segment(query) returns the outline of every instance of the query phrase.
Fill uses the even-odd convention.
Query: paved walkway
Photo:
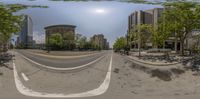
[[[180,62],[170,62],[172,63],[167,62],[167,63],[155,60],[157,61],[154,62],[150,61],[146,61],[142,59],[137,58],[139,57],[132,56],[128,56],[129,58],[133,60],[144,64],[158,66],[168,66],[173,65],[180,64]]]

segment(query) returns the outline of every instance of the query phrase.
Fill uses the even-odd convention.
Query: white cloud
[[[45,34],[43,33],[37,32],[39,31],[34,31],[33,34],[33,40],[35,40],[37,44],[45,43]]]

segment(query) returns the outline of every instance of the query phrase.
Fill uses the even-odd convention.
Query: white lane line
[[[28,81],[30,79],[23,73],[21,73],[22,76],[25,81]]]
[[[113,51],[112,53],[109,66],[108,71],[106,75],[106,77],[103,82],[98,88],[88,91],[80,93],[69,94],[65,94],[59,93],[61,94],[53,93],[37,92],[24,86],[22,82],[20,81],[20,77],[18,75],[17,70],[15,64],[13,59],[14,76],[15,84],[18,91],[22,94],[26,96],[38,97],[51,98],[69,98],[80,97],[78,98],[83,97],[90,97],[100,95],[106,92],[110,84],[111,77],[112,67],[112,63]]]
[[[35,64],[48,69],[58,70],[63,71],[73,70],[82,68],[90,65],[98,61],[104,57],[105,56],[102,56],[95,60],[86,64],[74,67],[66,68],[59,68],[51,66],[44,65],[34,61],[29,58],[28,58],[25,56],[21,54],[18,55],[20,55],[27,60]]]
[[[38,56],[41,56],[50,58],[54,58],[65,59],[69,59],[82,58],[89,56],[91,56],[103,53],[105,52],[95,53],[94,53],[86,55],[70,56],[63,56],[49,55],[42,54],[31,52],[29,52]]]

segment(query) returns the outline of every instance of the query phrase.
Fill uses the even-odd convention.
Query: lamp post
[[[12,55],[12,60],[14,60],[15,52],[14,50],[15,48],[14,44],[12,47],[13,47],[12,50],[13,48]],[[15,42],[14,38],[13,40],[12,38],[11,41]]]
[[[126,40],[127,43],[126,44],[126,54],[129,55],[129,35],[127,33],[126,38],[127,42]]]
[[[48,36],[50,36],[48,32],[47,35],[48,33],[47,38],[47,53],[51,52],[50,51],[50,47],[49,40],[50,37]]]
[[[138,28],[138,48],[139,54],[139,58],[141,58],[141,34],[140,25]]]

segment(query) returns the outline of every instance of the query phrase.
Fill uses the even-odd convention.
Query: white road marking
[[[74,67],[68,68],[59,68],[51,66],[44,65],[34,61],[21,54],[20,54],[22,57],[31,62],[42,67],[49,69],[57,70],[64,71],[73,70],[82,68],[90,65],[98,61],[104,57],[105,56],[102,56],[95,60],[86,64]]]
[[[23,73],[21,73],[22,76],[25,81],[28,81],[29,80],[27,76]]]
[[[63,56],[49,55],[37,53],[31,52],[29,52],[36,55],[50,58],[54,58],[65,59],[70,59],[79,58],[83,58],[89,56],[91,56],[103,53],[105,52],[95,53],[94,53],[86,55],[70,56]]]
[[[47,93],[37,92],[28,88],[26,88],[20,80],[20,78],[17,72],[16,67],[13,59],[14,76],[15,84],[18,91],[22,94],[27,96],[38,97],[54,98],[66,98],[81,97],[90,97],[100,95],[106,92],[109,86],[111,78],[112,67],[112,63],[113,53],[112,53],[109,66],[108,73],[107,71],[106,77],[103,82],[98,88],[88,91],[80,93],[68,94],[67,95],[65,94],[60,93],[62,94],[51,93],[53,94]]]

